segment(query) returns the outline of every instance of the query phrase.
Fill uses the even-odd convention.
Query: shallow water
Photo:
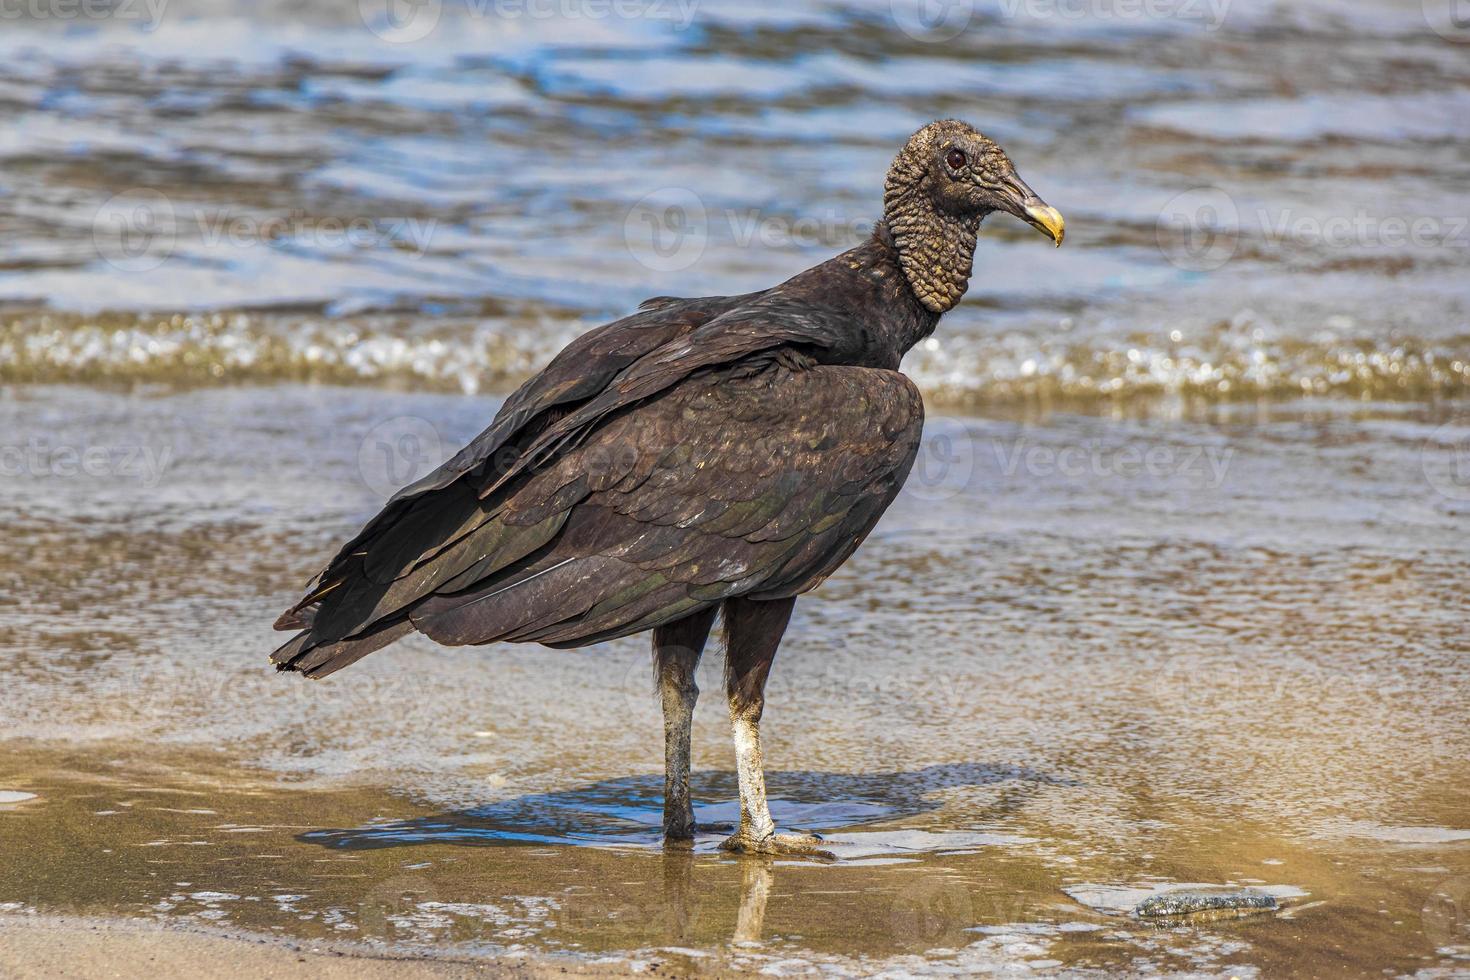
[[[157,471],[5,475],[1,498],[9,545],[0,571],[9,654],[0,789],[36,797],[0,807],[0,908],[153,916],[283,935],[460,955],[515,951],[667,962],[676,969],[838,969],[854,972],[1016,969],[1335,975],[1450,975],[1470,964],[1470,673],[1465,635],[1470,499],[1456,456],[1467,406],[1346,405],[1334,402],[1110,414],[993,413],[989,418],[935,417],[912,483],[852,562],[799,606],[769,689],[767,754],[777,820],[828,835],[837,863],[729,859],[703,837],[692,852],[659,849],[661,746],[644,640],[566,653],[516,646],[454,651],[411,639],[319,684],[269,671],[270,620],[331,544],[373,509],[388,461],[412,470],[458,445],[495,408],[495,398],[291,386],[129,394],[57,386],[11,389],[0,425],[48,448],[125,447]],[[1281,896],[1279,912],[1149,925],[1125,910],[1168,883],[1245,886]],[[696,716],[696,794],[704,820],[729,819],[736,797],[723,709],[715,693]],[[702,665],[701,687],[718,692],[719,656]]]
[[[863,238],[878,214],[882,174],[900,141],[926,120],[951,113],[975,122],[1006,145],[1027,178],[1068,217],[1067,249],[1052,253],[1032,231],[1003,216],[987,223],[970,299],[907,365],[933,397],[973,403],[1047,396],[1113,399],[1183,390],[1215,398],[1332,393],[1404,400],[1470,394],[1470,63],[1436,0],[1352,2],[1029,0],[948,4],[783,2],[429,0],[395,30],[374,0],[294,4],[172,0],[161,7],[130,0],[109,17],[6,16],[0,47],[9,67],[0,95],[1,142],[0,381],[394,380],[448,390],[494,390],[532,369],[574,334],[655,294],[733,292],[765,287]]]
[[[1434,2],[1267,2],[1128,4],[995,4],[643,3],[639,16],[595,16],[595,5],[419,4],[440,19],[388,26],[372,3],[239,4],[177,0],[69,19],[13,4],[0,25],[0,504],[0,910],[139,916],[426,955],[542,954],[693,971],[1450,976],[1470,969],[1470,320],[1470,61]],[[946,113],[971,119],[1000,140],[1069,225],[1061,252],[1005,217],[986,223],[971,296],[905,364],[930,401],[927,444],[907,488],[863,550],[798,609],[771,682],[766,731],[776,818],[827,835],[837,863],[748,860],[657,846],[662,742],[644,638],[569,653],[514,646],[455,651],[410,639],[319,685],[269,671],[270,622],[345,533],[486,424],[506,390],[577,333],[651,295],[765,287],[860,239],[877,215],[882,171],[904,135]],[[716,654],[702,665],[694,795],[707,821],[735,812]],[[1229,885],[1278,896],[1278,911],[1155,924],[1126,914],[1150,894]]]

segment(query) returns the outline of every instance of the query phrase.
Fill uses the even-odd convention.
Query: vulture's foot
[[[664,832],[665,844],[682,845],[691,845],[698,833],[728,834],[735,833],[736,827],[733,823],[701,822],[696,823],[692,822],[664,826]]]
[[[837,859],[833,853],[820,847],[823,838],[810,834],[787,834],[775,833],[759,838],[744,832],[738,832],[723,841],[720,849],[737,853],[813,857],[829,860]]]

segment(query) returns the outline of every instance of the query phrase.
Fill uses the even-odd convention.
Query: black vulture
[[[899,369],[901,359],[966,293],[980,222],[994,210],[1013,214],[1062,244],[1063,219],[1021,180],[1003,149],[966,123],[942,119],[910,137],[886,175],[883,216],[866,242],[764,291],[732,296],[650,299],[636,313],[581,335],[507,399],[488,428],[435,472],[398,492],[335,556],[275,628],[301,631],[271,655],[278,668],[321,678],[414,631],[449,645],[531,641],[571,648],[651,629],[666,737],[665,836],[687,841],[695,831],[688,790],[690,722],[697,693],[694,671],[718,610],[724,610],[727,692],[738,767],[742,816],[728,849],[764,853],[812,853],[813,838],[777,834],[766,804],[758,726],[767,676],[797,596],[816,587],[856,549],[900,490],[919,447],[924,412],[920,392]]]

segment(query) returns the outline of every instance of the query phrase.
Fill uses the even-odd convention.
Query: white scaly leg
[[[769,811],[764,780],[759,726],[764,706],[764,688],[774,656],[794,605],[794,598],[766,601],[736,599],[725,602],[727,651],[726,680],[739,783],[741,814],[738,831],[721,845],[725,849],[744,853],[799,854],[831,858],[832,854],[819,848],[820,837],[778,834]]]

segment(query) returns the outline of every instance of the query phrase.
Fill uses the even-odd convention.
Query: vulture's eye
[[[966,155],[962,150],[956,149],[950,149],[946,156],[946,161],[949,167],[954,170],[960,170],[966,165],[967,159]]]

